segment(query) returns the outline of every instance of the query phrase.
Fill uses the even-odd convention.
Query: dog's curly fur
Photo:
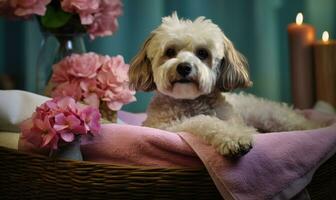
[[[252,85],[248,73],[246,60],[234,47],[230,40],[226,37],[219,27],[203,17],[199,17],[194,21],[179,19],[174,12],[173,15],[163,18],[162,24],[152,32],[140,51],[132,61],[129,73],[131,87],[137,90],[150,91],[155,89],[156,93],[147,111],[148,116],[144,123],[145,126],[153,127],[178,132],[183,131],[192,133],[202,137],[217,149],[222,155],[237,156],[242,155],[249,151],[253,143],[253,134],[259,131],[284,131],[310,129],[320,126],[306,119],[285,105],[258,98],[252,95],[228,93],[229,91],[239,87],[248,87]]]

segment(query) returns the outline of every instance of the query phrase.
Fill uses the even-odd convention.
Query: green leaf
[[[72,14],[65,12],[62,10],[61,9],[57,10],[53,7],[48,5],[47,10],[45,15],[41,17],[41,22],[44,27],[49,28],[58,28],[64,26],[69,20],[72,16]]]

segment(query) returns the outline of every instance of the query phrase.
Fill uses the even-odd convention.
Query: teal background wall
[[[293,22],[298,11],[304,13],[304,21],[315,26],[319,39],[323,30],[328,30],[331,37],[335,38],[336,28],[336,1],[331,0],[211,0],[123,0],[124,6],[124,14],[119,19],[120,29],[111,37],[100,38],[93,40],[86,39],[87,50],[103,54],[115,55],[122,54],[128,63],[136,53],[150,32],[160,24],[161,17],[171,14],[175,9],[180,17],[193,19],[202,15],[211,19],[221,27],[225,33],[234,43],[237,48],[247,57],[250,67],[250,73],[255,86],[247,91],[276,101],[291,103],[287,35],[287,25]],[[15,88],[34,91],[35,69],[35,65],[41,41],[41,35],[36,21],[7,21],[0,18],[0,74],[6,74],[11,76],[15,83]],[[138,101],[124,107],[123,109],[140,112],[145,110],[151,95],[147,93],[137,93]]]

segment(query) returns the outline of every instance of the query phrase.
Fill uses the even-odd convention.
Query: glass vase
[[[60,147],[56,150],[52,150],[50,156],[51,157],[55,159],[75,160],[82,161],[83,159],[80,147],[81,143],[81,139],[80,136],[76,135],[74,141],[71,142]]]
[[[84,40],[84,33],[59,33],[43,32],[43,38],[39,52],[37,61],[36,66],[36,93],[43,95],[49,96],[50,94],[51,85],[48,84],[51,77],[53,64],[57,63],[65,57],[70,55],[73,53],[85,53],[86,51]]]

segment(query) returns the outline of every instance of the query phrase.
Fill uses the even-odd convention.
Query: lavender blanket
[[[144,114],[119,113],[119,118],[126,123],[131,123],[135,125],[108,124],[103,126],[100,136],[91,141],[84,141],[81,146],[83,154],[85,160],[118,164],[164,167],[198,167],[205,166],[222,196],[227,200],[234,199],[245,200],[279,199],[290,199],[302,191],[310,181],[316,169],[336,152],[336,116],[322,114],[312,111],[305,111],[306,117],[330,123],[328,127],[315,130],[274,133],[261,134],[255,135],[255,144],[253,149],[239,160],[233,161],[217,154],[215,150],[199,138],[189,133],[173,133],[156,129],[134,126],[139,125],[144,118]],[[25,151],[46,154],[21,138],[19,142],[19,149]]]

